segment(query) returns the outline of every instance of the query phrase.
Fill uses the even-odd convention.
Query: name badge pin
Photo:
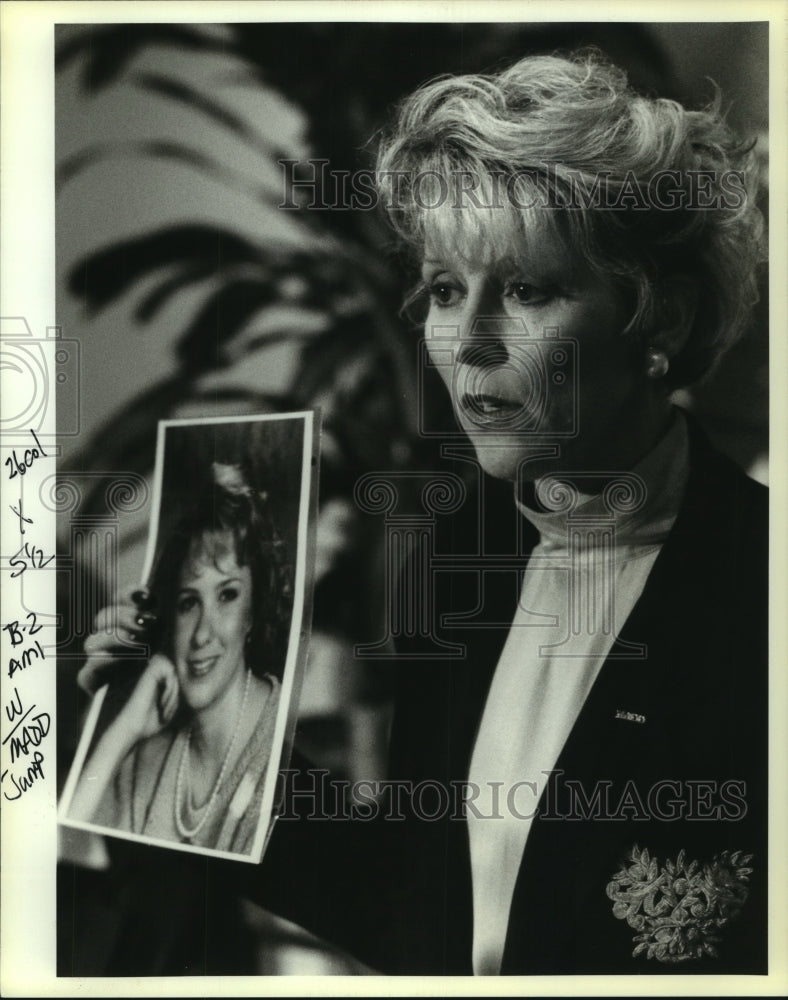
[[[644,714],[620,709],[615,712],[615,718],[638,723],[646,723],[646,718]]]

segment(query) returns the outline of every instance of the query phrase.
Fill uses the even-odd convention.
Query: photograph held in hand
[[[281,693],[297,690],[302,606],[293,603],[296,592],[303,599],[303,565],[297,570],[293,543],[307,545],[311,424],[301,415],[276,418],[164,424],[160,433],[161,489],[148,585],[120,595],[117,603],[100,611],[93,634],[85,641],[86,660],[77,680],[87,692],[99,692],[82,740],[90,740],[83,765],[67,790],[61,809],[62,822],[86,824],[163,843],[259,859],[272,811],[279,761],[285,762],[290,748],[282,749],[289,711]],[[288,436],[290,473],[266,465],[266,433],[271,441]],[[151,656],[136,670],[118,660],[119,638],[148,647]],[[242,458],[239,462],[209,460],[222,452]]]

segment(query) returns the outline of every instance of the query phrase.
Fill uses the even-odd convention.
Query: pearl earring
[[[667,373],[669,369],[669,360],[667,354],[662,350],[655,348],[650,348],[647,352],[646,356],[647,360],[646,371],[646,375],[650,378],[658,379],[664,377]]]

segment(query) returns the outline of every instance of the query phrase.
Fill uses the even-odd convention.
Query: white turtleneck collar
[[[536,497],[543,509],[539,511],[516,497],[517,508],[540,533],[540,543],[545,552],[566,548],[568,521],[575,526],[596,525],[609,520],[614,526],[618,556],[630,555],[632,548],[661,544],[670,530],[681,502],[688,475],[689,463],[689,448],[686,421],[681,410],[674,408],[670,425],[658,443],[630,472],[587,474],[558,473],[543,477],[536,482]],[[576,489],[576,499],[571,508],[567,509],[565,484]],[[605,499],[605,486],[610,486],[614,502]],[[584,492],[583,485],[593,483],[596,488],[594,492]],[[633,509],[626,509],[629,500]],[[615,504],[616,492],[620,502]],[[616,491],[617,481],[621,488]]]

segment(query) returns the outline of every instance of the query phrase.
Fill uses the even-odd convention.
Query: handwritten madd
[[[4,705],[6,718],[11,727],[2,740],[2,749],[10,755],[9,766],[0,771],[0,784],[4,800],[11,801],[19,799],[40,779],[44,778],[44,755],[42,745],[50,730],[51,714],[34,703],[26,705],[24,691],[15,685],[11,698]],[[7,677],[12,679],[47,659],[41,641],[37,636],[41,629],[36,611],[28,611],[23,620],[14,620],[2,625],[2,631],[11,645],[12,653],[7,662]],[[18,577],[27,570],[44,569],[53,559],[55,555],[48,555],[29,538],[10,559],[10,565],[15,569],[10,578]],[[33,445],[19,455],[16,448],[5,461],[9,480],[25,475],[39,458],[49,458],[35,432],[31,429]],[[24,511],[21,495],[18,502],[9,506],[18,520],[20,536],[28,534],[35,524],[34,518]]]
[[[43,767],[44,755],[38,748],[49,732],[51,722],[49,713],[41,711],[34,714],[36,707],[35,703],[25,710],[17,687],[12,697],[5,707],[6,715],[14,725],[2,741],[3,747],[10,742],[10,755],[12,764],[21,760],[22,770],[13,772],[8,768],[2,771],[0,782],[3,786],[3,795],[6,800],[13,801],[19,798],[32,786],[36,779],[44,777]],[[9,777],[11,784],[4,784]],[[34,747],[34,753],[30,755],[30,749]]]

